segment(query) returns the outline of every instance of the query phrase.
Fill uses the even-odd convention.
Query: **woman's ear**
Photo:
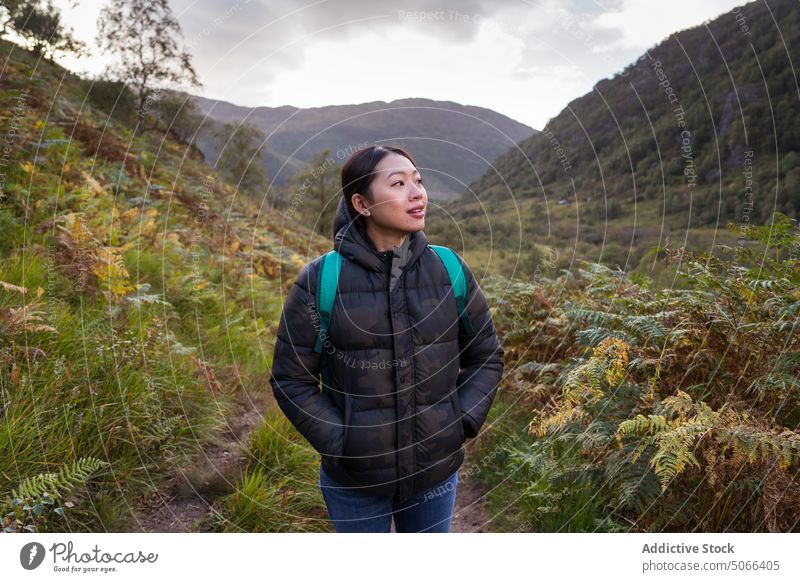
[[[364,197],[360,194],[357,193],[352,196],[353,207],[361,214],[368,216],[370,215],[370,211],[368,210],[366,206]]]

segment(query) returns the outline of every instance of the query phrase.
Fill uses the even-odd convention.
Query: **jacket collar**
[[[372,240],[367,233],[361,220],[351,217],[349,209],[342,196],[339,201],[333,223],[334,249],[347,258],[360,264],[367,269],[378,272],[384,272],[391,268],[390,264],[380,255]],[[408,253],[403,258],[406,267],[412,266],[425,250],[427,246],[427,238],[423,230],[418,230],[407,234]],[[403,247],[395,247],[400,251],[404,250]]]

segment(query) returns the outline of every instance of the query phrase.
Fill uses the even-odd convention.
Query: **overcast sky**
[[[673,32],[711,20],[745,2],[728,0],[449,0],[442,2],[419,0],[320,0],[313,2],[278,0],[169,0],[182,28],[185,42],[194,56],[194,65],[204,86],[193,93],[246,106],[282,106],[309,107],[422,97],[487,107],[540,130],[573,99],[589,92],[599,79],[610,77]],[[69,0],[55,0],[75,34],[93,48],[101,0],[82,1],[72,9]],[[62,60],[62,64],[76,72],[101,72],[106,61],[101,55],[88,58]],[[730,14],[731,26],[736,26],[734,14]]]

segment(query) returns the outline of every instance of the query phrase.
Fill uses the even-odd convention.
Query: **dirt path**
[[[160,490],[139,503],[137,519],[139,527],[136,531],[147,532],[201,532],[200,525],[212,512],[211,504],[216,498],[235,491],[241,472],[244,460],[241,449],[247,441],[250,432],[262,422],[265,402],[264,397],[245,403],[239,403],[228,422],[228,426],[206,450],[204,456],[181,470]]]
[[[206,451],[204,456],[183,469],[160,490],[137,504],[138,532],[200,532],[204,521],[211,515],[212,509],[211,505],[216,498],[234,491],[241,472],[244,460],[240,449],[247,440],[250,432],[262,422],[265,398],[248,403],[240,403],[229,421],[228,427]],[[489,515],[486,509],[483,487],[461,467],[451,528],[452,533],[467,533],[488,532]],[[394,532],[394,523],[390,531]]]
[[[459,476],[459,481],[457,489],[456,500],[451,526],[451,533],[480,533],[489,532],[489,514],[486,509],[485,490],[473,477],[464,477],[463,479]]]
[[[459,471],[459,479],[456,491],[456,499],[450,529],[450,533],[480,533],[489,532],[489,525],[490,517],[486,508],[485,489],[468,470],[468,465],[465,461]],[[390,532],[395,533],[395,525],[393,521]],[[466,454],[469,456],[469,446]]]

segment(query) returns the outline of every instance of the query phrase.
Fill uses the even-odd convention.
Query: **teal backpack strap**
[[[320,323],[317,341],[314,348],[314,352],[322,354],[321,372],[322,376],[322,391],[330,387],[325,359],[325,353],[322,349],[324,342],[328,335],[333,305],[337,290],[342,261],[342,255],[332,250],[325,254],[322,264],[319,269],[316,291],[316,304]]]
[[[455,297],[459,316],[463,323],[468,334],[474,334],[474,329],[470,320],[466,309],[467,293],[467,287],[466,278],[461,261],[453,250],[445,246],[428,244],[438,255],[444,264],[448,274]]]
[[[339,275],[341,270],[342,257],[336,250],[332,250],[325,254],[322,264],[318,272],[318,277],[316,291],[316,304],[320,319],[320,326],[317,341],[315,345],[314,352],[321,353],[324,340],[327,336],[333,305],[338,286]]]

